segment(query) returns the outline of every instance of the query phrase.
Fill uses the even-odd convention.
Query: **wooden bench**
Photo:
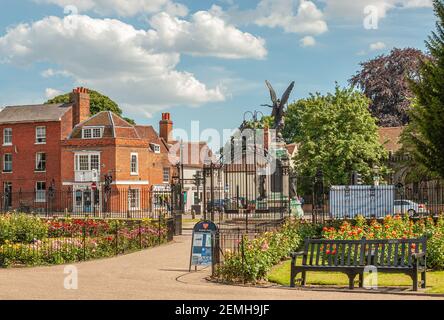
[[[421,287],[426,288],[426,237],[416,239],[368,240],[364,238],[360,240],[338,240],[316,239],[305,239],[304,251],[292,253],[290,286],[294,287],[296,277],[300,272],[302,276],[301,283],[303,287],[306,283],[306,271],[325,271],[345,273],[349,279],[349,288],[353,289],[355,276],[359,274],[359,287],[363,287],[364,273],[370,266],[374,266],[377,272],[386,273],[401,273],[411,276],[413,283],[413,291],[418,291],[418,273],[421,273]],[[302,256],[302,265],[296,265],[297,257]]]

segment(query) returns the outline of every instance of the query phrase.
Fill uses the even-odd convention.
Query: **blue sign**
[[[209,221],[203,221],[196,224],[193,229],[192,242],[192,248],[191,253],[190,266],[205,266],[212,265],[213,261],[213,254],[215,235],[217,228],[213,222]]]

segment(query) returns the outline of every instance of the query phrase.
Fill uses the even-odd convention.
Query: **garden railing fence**
[[[175,227],[173,218],[159,216],[157,219],[130,220],[118,219],[92,219],[88,218],[82,219],[63,219],[53,218],[44,220],[48,227],[47,235],[22,232],[18,239],[6,239],[0,236],[0,267],[15,266],[44,265],[68,263],[118,255],[155,246],[172,241]]]

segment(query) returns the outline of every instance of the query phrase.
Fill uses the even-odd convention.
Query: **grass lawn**
[[[316,285],[335,285],[348,286],[348,277],[344,274],[332,272],[307,272],[307,284]],[[402,274],[392,274],[382,273],[378,275],[378,285],[382,287],[397,286],[412,286],[412,281],[410,277]],[[290,278],[290,259],[277,266],[269,273],[268,278],[269,281],[285,286],[289,286]],[[427,271],[427,286],[426,293],[444,293],[444,271]],[[359,280],[357,276],[355,281]],[[301,276],[298,273],[298,278]]]

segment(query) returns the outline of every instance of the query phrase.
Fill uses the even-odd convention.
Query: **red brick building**
[[[71,103],[61,104],[26,106],[12,106],[4,108],[0,113],[1,155],[1,192],[10,194],[3,206],[16,209],[21,206],[41,203],[42,208],[47,205],[49,192],[58,194],[51,204],[63,210],[72,211],[102,212],[105,201],[109,209],[118,206],[120,211],[150,209],[153,205],[153,201],[147,194],[153,190],[168,191],[172,173],[171,165],[168,159],[168,146],[164,140],[159,137],[152,126],[132,125],[114,113],[105,111],[90,117],[90,103],[88,91],[83,88],[76,88],[71,95]],[[105,176],[112,176],[111,191],[105,195]]]

